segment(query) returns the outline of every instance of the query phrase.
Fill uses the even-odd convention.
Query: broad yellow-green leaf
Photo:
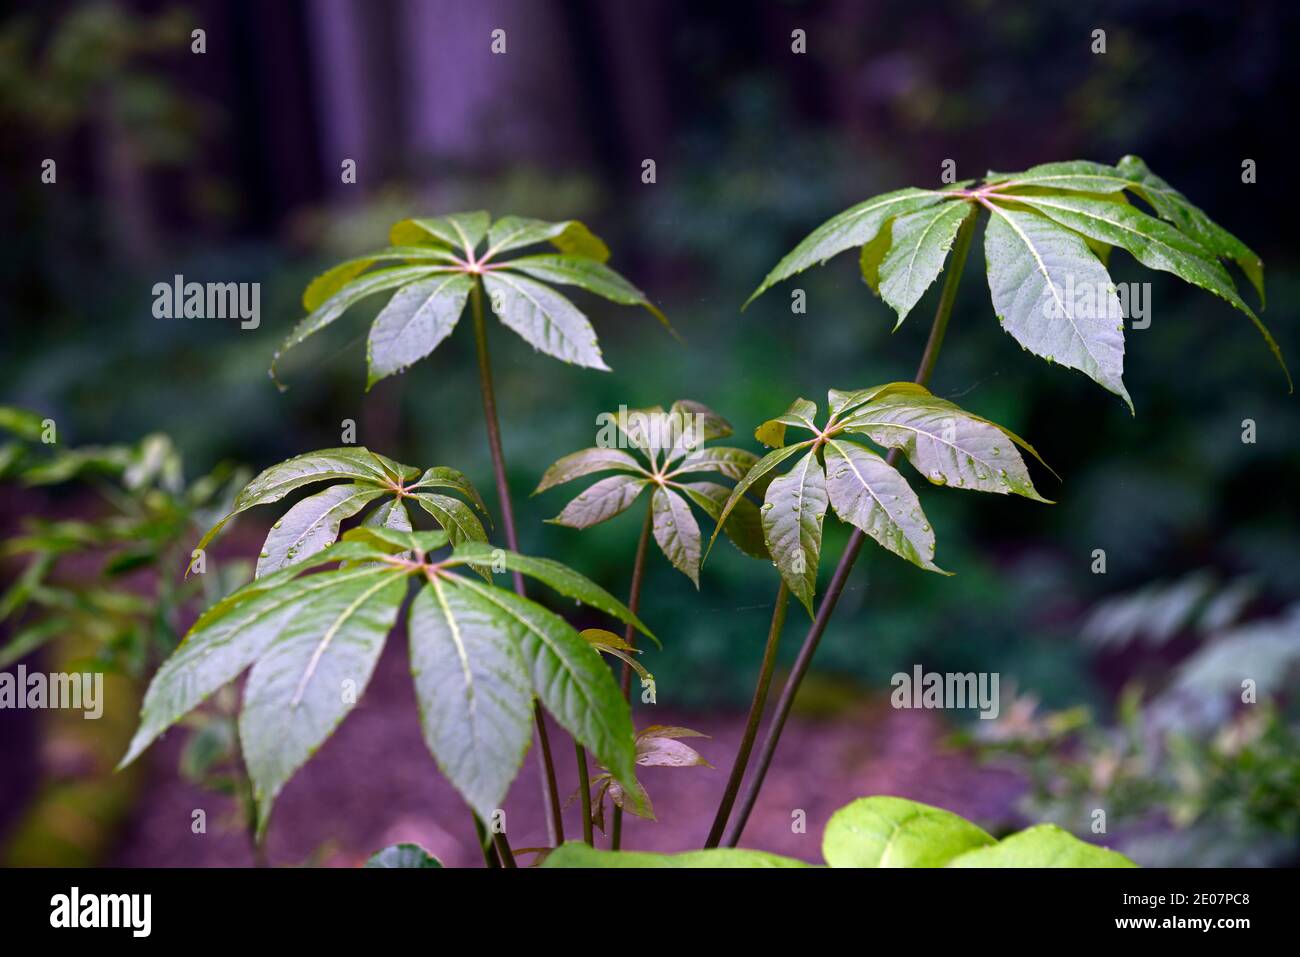
[[[387,569],[369,578],[341,581],[351,570],[326,572],[314,577],[332,580],[332,586],[319,591],[311,602],[298,603],[277,634],[259,655],[246,684],[239,721],[241,747],[258,810],[258,833],[264,832],[274,800],[286,782],[333,731],[363,693],[406,593],[406,571]]]
[[[934,562],[935,536],[915,494],[902,476],[880,456],[864,446],[841,439],[830,439],[824,447],[827,490],[831,505],[842,520],[859,528],[887,549],[924,569],[944,573]]]
[[[547,254],[515,258],[501,263],[504,268],[520,272],[547,283],[573,285],[618,304],[643,306],[663,325],[671,331],[672,327],[663,312],[648,299],[643,292],[601,261],[577,255],[551,255]]]
[[[785,445],[785,426],[793,426],[816,431],[815,421],[817,414],[816,403],[801,397],[794,401],[786,412],[779,416],[766,421],[756,428],[754,434],[756,439],[768,447],[777,448]]]
[[[474,282],[473,278],[463,273],[449,273],[407,283],[397,291],[376,318],[370,329],[368,341],[368,372],[367,389],[384,378],[400,371],[428,355],[453,331],[463,311]]]
[[[898,314],[896,329],[943,269],[944,263],[961,226],[973,213],[972,204],[962,201],[949,201],[896,218],[891,225],[892,242],[878,269],[878,293]]]
[[[975,849],[960,855],[949,862],[948,866],[963,868],[1131,868],[1137,865],[1120,853],[1082,841],[1055,825],[1043,824],[1032,827],[1006,838],[992,846]]]
[[[460,492],[483,514],[488,515],[488,509],[481,496],[475,487],[463,473],[456,469],[443,466],[428,468],[409,489],[414,490],[429,488],[449,488]]]
[[[519,275],[497,271],[483,275],[482,280],[493,311],[503,323],[536,349],[572,364],[609,372],[609,367],[604,363],[594,330],[585,316],[564,296],[543,284]]]
[[[825,514],[828,504],[827,478],[815,451],[811,451],[785,474],[774,479],[768,488],[760,513],[767,549],[791,591],[812,615]]]
[[[1100,385],[1123,398],[1132,410],[1132,402],[1122,382],[1124,348],[1123,311],[1108,273],[1080,236],[1032,212],[992,205],[985,235],[987,273],[993,304],[1003,328],[1026,349],[1053,362],[1082,371]]]
[[[639,476],[622,474],[601,479],[568,503],[558,516],[546,521],[574,528],[586,528],[607,520],[627,509],[647,485],[649,480]]]
[[[313,279],[304,292],[302,300],[303,307],[310,313],[316,310],[354,278],[376,263],[385,262],[402,262],[408,264],[440,264],[447,265],[455,263],[455,257],[446,249],[429,245],[417,246],[391,247],[342,262]]]
[[[830,416],[841,419],[855,408],[881,396],[898,393],[906,393],[922,395],[931,394],[925,387],[912,382],[894,382],[865,389],[845,391],[834,389],[828,390],[828,411]]]
[[[547,868],[799,868],[811,866],[805,862],[760,851],[744,849],[720,848],[671,854],[631,851],[610,851],[593,848],[582,842],[567,842],[548,854],[541,866]]]
[[[408,618],[411,664],[424,739],[443,773],[480,817],[487,820],[500,808],[510,784],[523,761],[532,738],[533,692],[529,674],[518,645],[515,621],[498,606],[469,589],[458,588],[436,577],[413,598]]]
[[[655,489],[652,501],[653,533],[659,547],[672,564],[690,578],[698,589],[699,585],[700,541],[700,531],[689,505],[680,495],[661,486]]]
[[[943,809],[896,797],[880,796],[859,799],[836,811],[829,820],[823,834],[822,852],[827,864],[835,868],[942,867],[965,852],[995,844],[994,839],[982,829],[961,817]]]
[[[487,542],[487,534],[478,518],[466,504],[452,497],[428,492],[419,492],[410,496],[447,531],[453,545],[465,542]]]

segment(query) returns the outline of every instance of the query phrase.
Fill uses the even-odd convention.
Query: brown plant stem
[[[504,459],[482,303],[482,280],[474,282],[471,296],[477,356],[485,423],[499,501],[502,524],[507,546],[512,551],[518,551],[518,542]],[[541,757],[540,774],[544,806],[548,824],[548,836],[553,847],[564,841],[562,811],[559,799],[558,787],[545,716],[540,704],[534,701],[534,716]],[[513,574],[514,589],[519,596],[526,597],[523,575],[516,570]]]
[[[634,616],[638,613],[649,539],[653,523],[653,496],[651,496],[647,506],[635,556],[627,606]],[[617,851],[620,847],[623,817],[623,809],[616,804],[612,811],[612,820],[610,834],[610,848]],[[632,668],[624,661],[621,676],[621,687],[624,695],[630,704]],[[636,637],[634,625],[626,626],[624,638],[628,645],[635,647]]]
[[[705,849],[717,847],[722,838],[727,821],[742,783],[768,697],[776,656],[788,606],[789,590],[783,577],[776,598],[768,636],[745,728],[735,761],[705,845]]]
[[[743,793],[738,812],[724,843],[732,848],[738,843],[769,769],[784,726],[800,686],[865,540],[865,534],[855,527],[848,541],[779,698],[761,749],[757,766]],[[945,336],[957,290],[970,248],[976,216],[972,214],[965,221],[959,231],[928,340],[913,381],[923,386],[929,381]],[[885,460],[892,466],[899,457],[899,449],[892,449]]]
[[[592,811],[586,750],[580,742],[574,741],[575,747],[579,785],[579,790],[582,818],[583,841],[590,846],[594,846],[594,839],[592,817]]]

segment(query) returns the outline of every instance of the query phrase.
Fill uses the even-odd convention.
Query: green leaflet
[[[734,480],[740,479],[758,461],[758,457],[749,451],[736,448],[714,446],[700,449],[685,456],[672,473],[676,475],[705,471],[718,472]]]
[[[505,268],[523,273],[533,278],[549,283],[574,285],[618,304],[644,306],[666,329],[673,330],[667,318],[660,309],[648,300],[644,293],[600,261],[576,255],[535,255],[509,260],[504,264]]]
[[[537,494],[580,477],[604,471],[615,470],[645,474],[636,460],[627,452],[614,448],[593,447],[569,454],[560,458],[547,469],[532,495]]]
[[[596,652],[572,627],[548,610],[511,592],[459,577],[452,580],[455,587],[470,590],[496,606],[513,622],[517,644],[529,672],[534,691],[555,720],[596,756],[597,760],[631,791],[636,788],[634,735],[629,706],[612,674]]]
[[[744,849],[720,848],[671,854],[631,851],[610,851],[593,848],[582,842],[568,841],[547,855],[541,866],[545,868],[799,868],[811,866],[802,861],[759,851]]]
[[[828,390],[828,411],[830,416],[837,419],[841,418],[854,409],[878,397],[895,394],[931,395],[925,387],[909,381],[890,383],[865,389],[845,391],[834,389]]]
[[[1108,273],[1080,236],[1034,213],[989,204],[990,217],[984,237],[989,289],[1002,326],[1026,349],[1053,362],[1080,370],[1134,408],[1122,381],[1124,345],[1122,308]]]
[[[822,854],[831,867],[943,867],[963,852],[994,844],[994,839],[979,827],[951,812],[904,799],[891,797],[872,797],[857,800],[838,810],[831,816],[823,833]]]
[[[345,484],[330,487],[297,503],[274,524],[263,545],[256,568],[256,578],[305,560],[320,552],[338,538],[341,521],[356,514],[372,501],[386,493],[375,485]]]
[[[816,404],[807,399],[800,397],[794,401],[785,413],[763,423],[755,429],[754,437],[768,447],[776,448],[785,444],[785,426],[790,425],[815,431],[814,423],[818,412]]]
[[[456,547],[452,556],[471,563],[486,564],[499,560],[507,570],[516,571],[540,581],[559,593],[596,609],[636,628],[657,643],[657,639],[644,623],[616,598],[581,574],[554,560],[529,556],[479,543],[467,543]]]
[[[823,263],[831,257],[847,249],[864,245],[874,238],[888,219],[916,211],[939,202],[944,194],[940,192],[913,188],[907,188],[869,199],[829,219],[805,238],[773,268],[746,302],[742,310],[774,284],[811,266]]]
[[[998,427],[969,414],[954,404],[934,396],[901,394],[872,401],[859,408],[841,424],[845,431],[866,434],[880,446],[900,448],[915,468],[933,484],[947,485],[1003,494],[1015,493],[1038,501],[1047,502],[1035,489],[1027,467],[1011,439]]]
[[[382,262],[402,262],[407,264],[446,265],[455,263],[455,257],[447,250],[429,245],[419,246],[391,247],[343,262],[314,278],[304,291],[302,305],[309,313],[315,311],[349,282],[375,264]]]
[[[609,367],[604,363],[594,330],[584,315],[564,296],[540,283],[525,277],[498,271],[483,275],[482,280],[493,311],[501,321],[537,350],[570,363],[609,372]]]
[[[375,853],[365,862],[364,867],[385,869],[394,868],[442,868],[442,863],[417,844],[410,843],[399,843],[387,847]]]
[[[395,224],[390,231],[390,243],[394,246],[402,246],[433,242],[452,247],[465,256],[472,257],[476,248],[488,232],[490,217],[486,211],[477,211],[451,214],[439,217],[407,219]]]
[[[347,283],[314,311],[298,323],[274,353],[270,368],[271,378],[276,381],[276,367],[283,354],[332,323],[353,305],[366,297],[445,272],[448,267],[429,265],[415,265],[386,268],[363,274]]]
[[[469,542],[487,542],[487,534],[476,515],[465,503],[445,495],[425,492],[418,492],[411,496],[426,512],[430,514],[449,535],[453,545]]]
[[[773,480],[767,490],[760,513],[767,549],[791,591],[812,615],[820,553],[823,523],[828,503],[828,490],[826,476],[814,450],[805,455],[789,472]]]
[[[758,483],[781,462],[811,445],[811,440],[778,448],[761,458],[733,488],[730,496],[724,506],[705,553],[706,557],[731,512],[742,498],[746,490]]]
[[[408,618],[411,664],[424,739],[440,769],[480,818],[489,819],[499,807],[531,744],[533,690],[515,632],[516,624],[500,607],[472,591],[436,577],[413,598]]]
[[[516,216],[505,216],[493,223],[488,235],[488,254],[494,254],[543,242],[549,242],[564,255],[581,257],[603,264],[610,256],[609,248],[583,224],[575,220],[552,222]]]
[[[1125,203],[1109,202],[1090,197],[1065,194],[1025,195],[1017,194],[1016,202],[1029,206],[1051,219],[1087,238],[1123,248],[1149,268],[1168,272],[1219,297],[1246,315],[1260,332],[1291,384],[1291,379],[1279,347],[1266,326],[1240,297],[1231,277],[1215,257],[1199,243],[1168,223],[1150,216]]]
[[[454,330],[475,281],[464,273],[450,273],[415,281],[401,287],[392,297],[371,326],[368,342],[368,369],[367,390],[382,379],[400,371],[429,354]]]
[[[453,468],[442,466],[428,468],[410,488],[414,490],[426,488],[448,488],[461,492],[484,515],[488,514],[487,507],[477,490],[463,473]]]
[[[770,559],[765,542],[759,510],[749,499],[742,497],[736,501],[722,528],[724,533],[742,553],[757,559]],[[717,522],[721,516],[731,491],[724,486],[710,482],[692,482],[677,486],[712,518]]]
[[[841,519],[859,528],[887,549],[926,570],[947,574],[933,562],[936,536],[921,509],[919,500],[904,478],[882,458],[862,445],[834,438],[825,445],[826,483],[830,504]]]
[[[1262,261],[1253,251],[1233,235],[1213,221],[1181,193],[1150,171],[1144,162],[1136,156],[1126,155],[1117,164],[1118,173],[1134,185],[1129,187],[1150,204],[1161,218],[1171,222],[1184,233],[1192,237],[1218,258],[1232,260],[1242,269],[1260,298],[1261,308],[1265,305],[1265,296]]]
[[[275,797],[291,776],[329,736],[363,693],[406,593],[407,572],[388,568],[370,578],[347,581],[321,591],[312,602],[299,604],[254,664],[245,688],[239,724],[241,746],[258,809],[258,833],[264,833]],[[342,571],[323,573],[322,577],[346,575]]]
[[[939,274],[961,226],[973,213],[972,204],[960,201],[949,201],[896,218],[891,226],[892,243],[877,270],[879,295],[898,313],[897,328]]]
[[[653,535],[661,550],[673,565],[685,574],[699,589],[700,539],[699,528],[687,502],[678,494],[661,486],[655,489],[652,500]]]
[[[1017,173],[1002,173],[990,171],[985,177],[985,182],[991,184],[1001,184],[1003,189],[1027,186],[1095,193],[1115,193],[1123,190],[1130,185],[1115,167],[1090,161],[1077,160],[1041,164]]]
[[[627,509],[649,483],[646,478],[630,475],[616,475],[600,480],[569,502],[559,515],[547,522],[574,528],[587,528],[607,520]]]
[[[975,849],[960,855],[950,861],[948,866],[962,868],[996,868],[1013,867],[1036,868],[1131,868],[1137,865],[1120,853],[1082,841],[1055,825],[1041,824],[1012,835],[992,846]]]

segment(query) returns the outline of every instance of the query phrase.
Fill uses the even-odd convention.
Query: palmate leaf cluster
[[[823,833],[822,854],[831,868],[912,868],[921,867],[992,868],[1015,867],[1123,868],[1136,866],[1127,858],[1114,851],[1081,841],[1053,824],[1038,825],[997,840],[976,825],[947,810],[896,797],[861,798],[834,812]],[[760,851],[728,848],[670,854],[597,850],[572,841],[547,854],[541,866],[556,868],[626,867],[671,868],[809,867],[804,861]]]
[[[629,706],[599,654],[566,621],[540,605],[462,571],[517,571],[650,635],[638,618],[603,589],[559,563],[466,541],[438,561],[432,555],[450,543],[447,531],[401,531],[374,525],[357,527],[309,559],[262,576],[209,608],[195,623],[176,652],[158,670],[145,696],[140,725],[121,764],[132,762],[164,731],[250,667],[239,718],[239,738],[258,810],[258,831],[264,831],[276,795],[348,714],[364,692],[389,632],[405,606],[411,663],[424,738],[440,768],[477,814],[486,819],[499,807],[530,745],[535,698],[624,785],[634,789],[635,746]]]
[[[363,526],[410,532],[413,528],[408,504],[420,506],[449,536],[452,545],[489,539],[478,516],[466,503],[439,490],[454,490],[486,516],[487,508],[473,484],[459,471],[442,465],[421,471],[358,446],[313,451],[294,457],[262,471],[239,493],[230,511],[207,532],[196,547],[203,550],[234,517],[251,508],[278,501],[300,488],[328,481],[338,482],[299,501],[273,524],[259,555],[255,576],[260,577],[310,558],[338,540],[341,523],[357,515],[377,501],[382,502],[361,521]]]
[[[829,390],[827,424],[817,426],[817,404],[799,397],[784,414],[761,425],[754,435],[773,450],[757,462],[735,485],[719,519],[725,523],[748,490],[766,485],[759,517],[768,550],[790,590],[812,614],[825,516],[829,507],[842,520],[862,530],[883,547],[927,571],[943,572],[935,563],[935,535],[917,496],[903,476],[884,457],[849,436],[864,436],[882,447],[899,449],[925,478],[933,484],[1003,494],[1016,494],[1042,502],[1016,446],[1038,454],[1014,433],[975,415],[913,383],[897,382],[853,391]],[[787,428],[809,430],[814,436],[788,443]],[[777,468],[793,458],[795,463],[783,474],[773,477]]]
[[[550,523],[581,529],[605,522],[629,508],[646,490],[652,490],[652,527],[655,541],[667,559],[698,587],[702,535],[691,508],[692,502],[716,522],[730,496],[729,488],[714,481],[687,480],[692,474],[715,473],[733,480],[741,478],[757,461],[755,454],[739,448],[704,445],[709,441],[732,434],[730,423],[701,403],[679,399],[666,413],[661,406],[622,411],[610,417],[627,450],[613,443],[581,450],[562,457],[547,469],[533,495],[576,479],[604,472],[617,473],[599,480],[571,501]],[[756,505],[744,498],[736,500],[722,529],[739,550],[752,557],[767,558]]]
[[[555,286],[573,286],[618,304],[644,307],[668,328],[668,321],[640,290],[606,265],[610,249],[581,223],[573,220],[552,222],[510,215],[493,221],[486,211],[401,220],[390,229],[390,246],[340,263],[315,279],[305,290],[302,302],[308,313],[281,343],[272,363],[272,377],[282,354],[322,330],[364,299],[384,292],[392,294],[371,325],[367,343],[368,388],[430,354],[455,329],[470,297],[484,295],[500,321],[539,351],[572,364],[607,371],[594,330],[586,316]],[[502,254],[545,243],[555,251],[503,258]]]
[[[897,314],[900,325],[941,271],[960,230],[982,209],[987,215],[984,245],[988,283],[994,309],[1003,328],[1027,350],[1050,361],[1079,370],[1133,406],[1122,380],[1124,354],[1123,309],[1106,266],[1111,248],[1120,247],[1148,268],[1168,272],[1224,300],[1253,322],[1291,382],[1278,346],[1254,310],[1243,300],[1225,263],[1241,270],[1264,305],[1263,267],[1260,257],[1132,155],[1113,166],[1087,161],[1049,163],[1015,173],[989,173],[978,188],[966,182],[939,190],[907,188],[868,199],[823,223],[777,264],[750,298],[750,302],[780,281],[848,249],[859,249],[862,278]],[[1143,202],[1150,213],[1130,202],[1129,196]]]

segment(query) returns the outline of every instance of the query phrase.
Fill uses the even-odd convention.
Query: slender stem
[[[581,804],[583,838],[584,842],[590,846],[594,846],[594,840],[588,766],[585,747],[579,742],[575,741],[575,747],[579,784],[579,792]]]
[[[729,779],[704,848],[718,847],[745,773],[765,707],[773,673],[777,650],[788,607],[789,588],[782,578],[777,595],[767,640],[744,732]]]
[[[501,867],[500,861],[494,852],[492,843],[489,839],[485,825],[476,813],[471,812],[475,828],[477,839],[484,861],[485,867],[492,869]]]
[[[498,496],[503,529],[507,546],[511,551],[518,551],[518,542],[504,459],[483,310],[481,280],[476,280],[471,293],[475,337],[484,415]],[[545,716],[540,704],[534,702],[534,715],[541,756],[540,775],[550,843],[555,846],[564,841],[563,824],[556,776]],[[523,598],[526,593],[523,576],[516,570],[513,574],[514,590]]]
[[[796,695],[865,540],[864,532],[855,528],[848,541],[776,705],[775,711],[760,751],[759,761],[741,799],[739,809],[725,842],[727,846],[736,846],[743,832],[765,778]],[[929,337],[914,379],[917,384],[928,383],[943,342],[959,283],[969,252],[976,216],[972,214],[964,222],[955,241],[951,265],[948,270]],[[899,456],[899,449],[892,449],[885,460],[892,466]]]
[[[517,868],[517,864],[507,838],[504,832],[496,832],[493,836],[493,841],[495,845],[496,851],[504,867],[508,869],[513,868]]]
[[[648,545],[653,523],[653,496],[649,497],[635,556],[627,606],[634,616],[638,613]],[[610,849],[616,850],[620,849],[623,818],[623,809],[615,804],[612,813],[612,821],[610,835]],[[631,702],[631,690],[632,668],[624,661],[621,677],[621,687],[625,697]],[[628,645],[635,647],[636,636],[634,626],[629,624],[626,628],[624,637]]]

